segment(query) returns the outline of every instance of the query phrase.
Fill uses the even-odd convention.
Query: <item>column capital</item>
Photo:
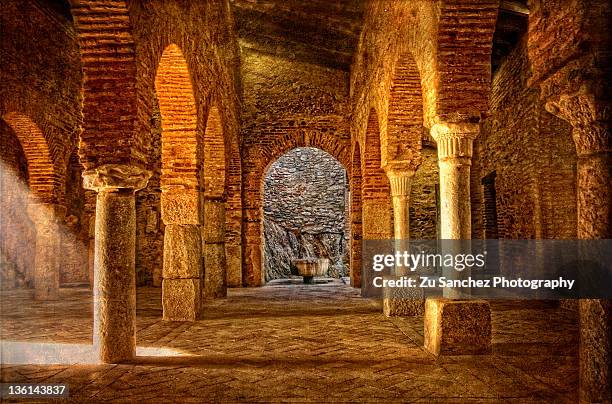
[[[439,160],[450,158],[461,158],[459,157],[471,158],[473,151],[473,141],[479,135],[480,127],[478,123],[443,123],[435,123],[431,129],[431,134],[437,144]]]
[[[131,189],[135,191],[145,188],[152,173],[144,168],[126,164],[106,164],[101,166],[84,171],[82,175],[84,188],[94,190],[98,192],[106,190]]]
[[[414,177],[415,171],[413,170],[398,171],[392,170],[388,170],[386,173],[389,179],[391,194],[393,197],[398,196],[409,196],[410,194],[412,178]]]
[[[552,96],[545,99],[545,107],[546,111],[568,122],[573,127],[572,134],[578,156],[597,154],[612,151],[612,137],[610,134],[610,129],[612,125],[609,118],[612,114],[612,104],[608,101],[598,99],[594,94],[587,92],[581,93],[569,94],[563,94],[553,97]]]

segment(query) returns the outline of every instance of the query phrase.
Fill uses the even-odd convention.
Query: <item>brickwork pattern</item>
[[[323,285],[281,285],[231,290],[227,301],[206,305],[204,318],[193,323],[160,321],[159,289],[141,288],[138,294],[138,328],[137,339],[140,355],[131,365],[2,365],[1,382],[70,383],[71,399],[78,401],[114,401],[137,400],[157,403],[179,400],[237,402],[313,401],[318,402],[453,402],[469,400],[524,403],[529,401],[570,403],[576,401],[577,382],[576,313],[541,304],[493,303],[493,354],[489,356],[461,356],[436,359],[422,348],[423,317],[389,319],[383,316],[377,303],[359,297],[356,291],[339,283]],[[1,325],[4,340],[31,343],[63,343],[65,351],[73,344],[91,344],[91,311],[82,309],[90,304],[89,291],[62,290],[62,300],[55,305],[52,316],[44,303],[31,301],[26,291],[2,296],[2,303],[9,313]]]
[[[495,203],[497,211],[498,238],[576,238],[576,154],[569,127],[566,123],[546,112],[539,98],[539,92],[526,84],[530,74],[525,41],[522,41],[496,72],[492,85],[490,113],[482,125],[482,133],[476,141],[472,175],[472,205],[473,237],[484,238],[485,195],[482,179],[495,171]]]
[[[347,80],[348,76],[346,72],[266,54],[244,48],[242,61],[243,95],[242,123],[243,217],[243,244],[245,253],[243,272],[243,280],[246,285],[254,286],[262,283],[263,233],[262,225],[263,207],[263,186],[265,173],[270,164],[286,152],[298,147],[313,147],[321,149],[335,158],[346,168],[350,166],[350,141],[349,126],[346,117]]]

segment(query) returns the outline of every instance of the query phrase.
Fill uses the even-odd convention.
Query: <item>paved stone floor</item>
[[[395,402],[449,403],[470,402],[564,403],[576,401],[577,380],[576,317],[574,313],[542,303],[493,303],[494,354],[487,356],[466,356],[435,358],[422,349],[422,318],[388,319],[381,314],[380,305],[373,301],[360,298],[355,290],[338,281],[319,285],[282,285],[230,290],[228,298],[207,304],[203,319],[194,323],[161,321],[160,289],[142,288],[138,290],[138,358],[134,363],[121,365],[73,364],[91,362],[92,309],[89,289],[63,289],[61,302],[33,302],[30,291],[2,292],[0,303],[3,361],[1,377],[3,382],[68,383],[73,402],[134,401],[145,403],[176,402]],[[35,359],[48,365],[16,364],[33,363]]]

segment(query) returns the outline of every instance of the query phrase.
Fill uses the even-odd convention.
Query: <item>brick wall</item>
[[[20,164],[21,170],[27,172],[29,185],[6,187],[7,191],[0,192],[0,204],[15,206],[12,210],[3,208],[1,239],[11,239],[4,247],[18,268],[16,287],[31,287],[36,231],[26,212],[27,204],[31,202],[59,203],[65,206],[67,214],[61,225],[62,258],[60,280],[62,284],[87,282],[88,278],[87,267],[85,258],[89,217],[93,207],[85,203],[80,174],[81,168],[75,152],[81,123],[81,59],[75,29],[71,19],[56,12],[44,2],[6,0],[0,4],[0,23],[3,33],[0,39],[0,114],[2,121],[3,163],[12,168],[17,155],[24,159]],[[7,275],[3,268],[1,276]]]
[[[286,152],[297,147],[314,147],[324,150],[347,167],[349,161],[349,132],[347,119],[348,73],[338,70],[258,52],[247,48],[242,48],[243,107],[242,111],[243,193],[244,222],[243,233],[243,242],[245,246],[245,259],[243,271],[244,284],[257,285],[262,283],[262,210],[264,174],[269,165]]]
[[[472,170],[472,205],[473,237],[482,238],[492,234],[492,190],[486,188],[493,186],[489,180],[494,172],[494,200],[497,219],[498,238],[576,238],[576,153],[568,124],[546,112],[539,98],[539,92],[526,84],[530,74],[525,41],[522,41],[500,67],[493,78],[489,114],[482,124],[481,136],[476,141]]]
[[[174,77],[188,77],[188,81],[183,80],[183,90],[189,94],[194,104],[191,108],[192,119],[187,142],[197,148],[190,153],[193,158],[190,184],[181,184],[187,177],[181,174],[180,184],[204,191],[204,178],[217,177],[218,169],[213,168],[214,164],[206,168],[205,154],[212,144],[209,141],[214,138],[218,148],[220,135],[226,157],[223,162],[227,170],[227,228],[232,229],[226,233],[228,244],[236,245],[240,251],[239,238],[241,221],[241,166],[237,158],[239,155],[238,90],[240,84],[238,74],[238,50],[232,29],[233,24],[229,10],[223,1],[196,2],[188,6],[181,1],[139,1],[130,3],[129,12],[136,52],[139,79],[135,88],[138,95],[138,148],[144,156],[147,168],[154,173],[145,189],[137,193],[137,260],[138,283],[159,285],[161,278],[164,226],[161,215],[162,129],[165,120],[157,105],[163,89],[154,85],[163,52],[172,45],[171,49],[179,49],[184,62],[181,75]],[[178,124],[185,123],[185,108],[175,112]],[[175,103],[170,90],[164,92],[170,108]],[[178,162],[170,150],[165,160]],[[167,88],[176,90],[175,81]],[[216,137],[208,133],[209,129],[217,132]],[[216,123],[207,124],[211,115],[216,115],[210,122]],[[182,174],[183,167],[175,166]],[[166,120],[171,127],[171,118]],[[181,145],[187,144],[181,139]]]

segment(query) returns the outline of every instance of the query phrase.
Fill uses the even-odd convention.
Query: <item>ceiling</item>
[[[492,70],[495,71],[512,51],[527,31],[529,11],[527,4],[527,0],[501,0],[500,5],[495,33],[493,38],[492,61]]]
[[[40,4],[52,11],[57,15],[69,21],[73,20],[71,12],[70,4],[68,0],[35,0]]]
[[[262,52],[296,60],[348,71],[357,45],[361,28],[364,0],[231,0],[232,7],[241,46]]]
[[[230,0],[241,47],[268,54],[342,70],[349,71],[353,56],[356,50],[363,19],[364,0]],[[500,0],[500,8],[493,42],[492,67],[494,72],[516,46],[527,29],[528,17],[529,13],[527,0]],[[65,0],[35,0],[40,4],[67,20],[72,20],[69,1]]]

